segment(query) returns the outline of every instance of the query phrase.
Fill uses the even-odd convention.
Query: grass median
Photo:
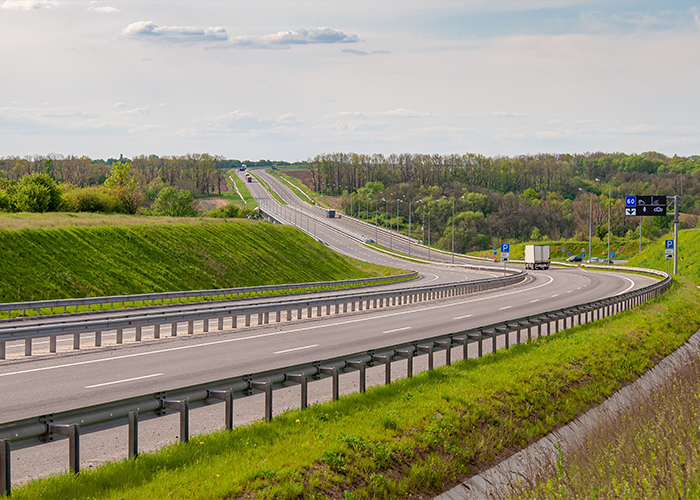
[[[400,498],[416,498],[437,493],[493,463],[496,458],[514,452],[570,420],[652,367],[656,361],[680,346],[700,324],[700,298],[693,283],[680,278],[667,294],[627,312],[476,359],[469,359],[384,386],[369,388],[366,394],[345,395],[339,401],[315,405],[304,411],[287,411],[268,424],[262,422],[191,439],[188,444],[174,444],[152,454],[141,454],[136,460],[115,462],[74,476],[66,474],[32,482],[13,491],[13,498]]]

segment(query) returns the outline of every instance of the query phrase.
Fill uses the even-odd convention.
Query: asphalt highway
[[[0,362],[1,423],[196,384],[348,354],[447,333],[451,333],[621,294],[653,282],[653,278],[623,273],[607,273],[576,268],[552,268],[547,271],[531,271],[524,282],[510,287],[451,298],[315,318],[152,340],[144,333],[145,341],[27,358],[18,358]],[[431,252],[431,260],[440,259],[441,264],[409,262],[373,250],[357,240],[343,235],[342,231],[356,233],[365,227],[345,217],[332,222],[344,224],[339,232],[320,223],[324,213],[306,206],[302,208],[311,215],[308,231],[333,249],[355,258],[419,271],[422,280],[415,285],[465,280],[502,274],[502,266],[494,266],[492,271],[481,273],[447,265],[452,256]],[[55,462],[65,451],[55,443],[12,452],[20,463],[12,480],[16,482],[65,468],[65,458]],[[107,442],[83,440],[83,447],[94,446],[99,452],[90,452],[97,462],[124,457],[125,449],[107,445],[109,439],[122,439],[121,434],[108,434]],[[153,449],[174,438],[155,431],[141,433],[142,449]],[[261,175],[290,204],[304,203],[272,176]],[[246,185],[259,203],[272,203],[263,187],[257,181]],[[298,397],[290,391],[275,396],[283,401],[274,411],[296,406]],[[216,429],[221,409],[212,409],[204,430]],[[407,253],[408,239],[392,236],[392,247]],[[411,253],[427,260],[427,248],[411,243]],[[260,418],[260,414],[248,412],[239,422]],[[482,264],[457,257],[455,263]],[[379,231],[379,241],[383,246],[388,235]],[[351,390],[347,376],[343,377],[346,390]]]

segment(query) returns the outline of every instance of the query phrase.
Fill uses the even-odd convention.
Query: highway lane
[[[533,275],[527,283],[494,291],[442,300],[293,322],[259,326],[240,331],[231,330],[209,335],[170,338],[167,343],[153,342],[123,346],[117,349],[96,349],[65,356],[36,358],[28,362],[5,363],[0,367],[0,393],[4,394],[0,422],[78,407],[195,384],[371,349],[406,341],[473,328],[505,318],[534,314],[624,292],[651,282],[651,278],[568,269],[555,269]]]

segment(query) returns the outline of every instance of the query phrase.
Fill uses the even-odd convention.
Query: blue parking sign
[[[501,253],[509,253],[509,244],[507,243],[502,243],[501,246]]]
[[[637,205],[637,197],[635,196],[626,196],[625,201],[625,206],[628,207],[636,207]]]
[[[668,249],[673,249],[674,247],[674,240],[665,240],[665,248]]]

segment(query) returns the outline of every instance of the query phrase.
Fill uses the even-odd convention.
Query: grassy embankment
[[[621,498],[637,499],[656,498],[700,498],[700,360],[694,359],[680,367],[672,381],[658,388],[650,398],[638,395],[639,401],[634,410],[616,418],[611,417],[590,437],[579,451],[571,456],[561,456],[542,477],[527,488],[511,495],[515,499]],[[700,286],[700,231],[681,231],[680,236],[679,273]],[[628,265],[666,270],[668,264],[664,257],[663,246],[657,245],[654,250],[645,252],[631,261]]]
[[[337,280],[397,274],[403,271],[352,260],[337,254],[293,228],[243,219],[169,219],[165,218],[85,215],[74,217],[61,214],[27,216],[14,214],[0,217],[0,227],[12,226],[18,229],[0,229],[0,257],[6,270],[0,283],[0,301],[7,302],[159,292]],[[38,229],[20,228],[23,224],[33,227],[43,225],[47,227]],[[130,225],[139,220],[141,225]]]
[[[588,260],[589,246],[589,242],[587,241],[544,241],[517,243],[510,243],[510,258],[513,260],[523,260],[525,247],[527,245],[533,244],[542,245],[550,245],[551,257],[551,261],[561,262],[565,261],[569,256],[568,254],[577,255],[586,254],[585,260]],[[613,262],[620,260],[629,260],[639,253],[639,240],[619,239],[613,239],[611,242],[611,251],[616,253]],[[607,253],[607,240],[600,241],[597,237],[592,242],[592,256],[602,259],[606,257]],[[494,257],[492,249],[478,252],[470,252],[469,255],[483,257],[490,259]],[[651,247],[654,243],[645,239],[643,242],[643,250]],[[562,253],[562,248],[566,249]]]
[[[517,450],[578,415],[635,378],[683,343],[700,326],[700,300],[694,283],[680,278],[668,293],[631,311],[477,359],[463,361],[384,386],[369,388],[366,394],[343,396],[338,402],[315,405],[304,411],[290,410],[268,424],[262,423],[193,438],[186,444],[174,444],[152,454],[142,454],[137,460],[115,462],[73,477],[68,474],[34,481],[12,492],[15,498],[395,498],[412,498],[437,493],[494,462],[497,456]]]

